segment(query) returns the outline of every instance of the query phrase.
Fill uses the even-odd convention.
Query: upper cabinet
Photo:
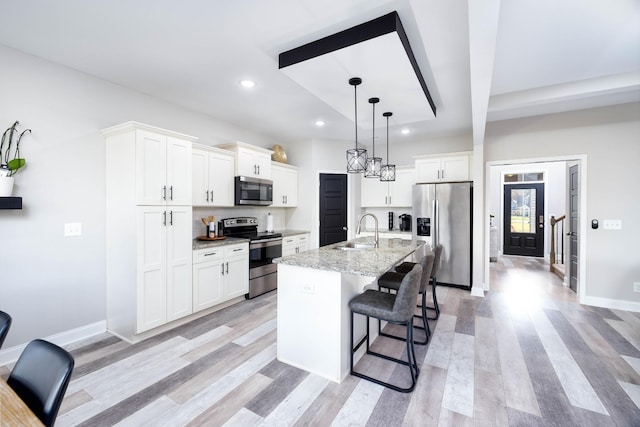
[[[240,176],[245,176],[266,179],[271,179],[271,155],[274,151],[239,142],[232,143],[219,145],[216,147],[226,150],[232,151],[236,154],[235,175]]]
[[[207,146],[194,145],[192,153],[192,200],[193,206],[234,206],[234,179],[235,157],[234,153]]]
[[[107,139],[107,164],[121,172],[111,174],[107,182],[108,186],[119,186],[128,175],[124,169],[132,170],[133,176],[124,186],[135,190],[135,205],[191,205],[192,187],[192,142],[198,138],[134,122],[128,122],[102,131]],[[126,166],[132,162],[134,167]]]
[[[412,186],[414,183],[414,168],[408,167],[396,167],[396,181],[384,182],[374,178],[366,178],[362,175],[361,182],[361,207],[410,207],[412,202],[411,199]]]
[[[469,166],[470,162],[468,153],[456,153],[456,155],[438,156],[424,156],[416,157],[415,163],[416,171],[416,182],[422,183],[425,182],[465,181],[470,180]]]
[[[298,167],[276,162],[272,162],[271,167],[271,172],[273,183],[273,200],[272,207],[296,207],[298,199]]]

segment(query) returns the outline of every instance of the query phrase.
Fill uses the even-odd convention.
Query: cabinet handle
[[[260,165],[257,165],[258,173],[259,176],[260,174]]]
[[[224,263],[222,263],[221,266],[221,274],[223,275],[225,274],[224,269]]]
[[[440,179],[440,169],[438,169],[437,173],[438,175],[437,174],[437,179]]]
[[[163,214],[163,219],[162,223],[164,227],[165,226],[167,225],[166,222],[166,211],[164,211]]]
[[[169,223],[172,227],[173,223],[173,211],[170,211],[170,221]]]
[[[225,273],[228,274],[228,270],[229,264],[230,263],[226,262],[226,269]]]
[[[257,165],[254,164],[254,174],[256,175],[258,174],[257,169]]]
[[[391,197],[390,195],[389,198],[389,203],[387,204],[391,205],[392,204]]]
[[[209,202],[209,191],[206,191],[206,201]]]
[[[242,248],[236,248],[238,249],[234,249],[233,252],[236,252],[241,251],[244,249]]]
[[[170,200],[173,200],[173,187],[171,184],[170,189]]]
[[[166,200],[166,185],[164,185],[162,189],[162,200]]]
[[[206,256],[216,255],[216,252],[210,252],[212,253],[207,253],[203,255]]]
[[[214,193],[211,189],[210,194],[211,192],[211,202],[215,201],[214,200],[214,196],[213,198]]]

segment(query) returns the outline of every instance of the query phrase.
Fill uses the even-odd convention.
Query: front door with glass
[[[504,184],[504,240],[503,253],[507,255],[518,255],[542,257],[544,253],[544,183],[523,183],[521,184]]]

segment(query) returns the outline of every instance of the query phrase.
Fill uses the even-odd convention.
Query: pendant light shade
[[[354,117],[355,123],[355,148],[347,150],[346,154],[347,156],[347,173],[357,173],[364,172],[366,168],[367,150],[358,148],[358,138],[357,115],[357,86],[362,83],[362,78],[354,77],[349,80],[349,84],[354,87],[354,103],[355,113]]]
[[[390,112],[386,112],[382,114],[387,120],[387,164],[381,166],[381,170],[380,179],[382,181],[395,181],[396,173],[396,166],[393,164],[389,164],[389,118],[394,113]]]
[[[369,101],[372,105],[372,121],[373,125],[372,136],[372,157],[368,157],[366,161],[366,168],[364,176],[368,178],[380,178],[381,169],[382,163],[382,158],[375,156],[375,104],[379,102],[380,98],[374,97],[369,99]]]

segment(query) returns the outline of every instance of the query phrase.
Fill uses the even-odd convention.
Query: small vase
[[[13,177],[0,177],[0,197],[11,197],[15,178]]]

